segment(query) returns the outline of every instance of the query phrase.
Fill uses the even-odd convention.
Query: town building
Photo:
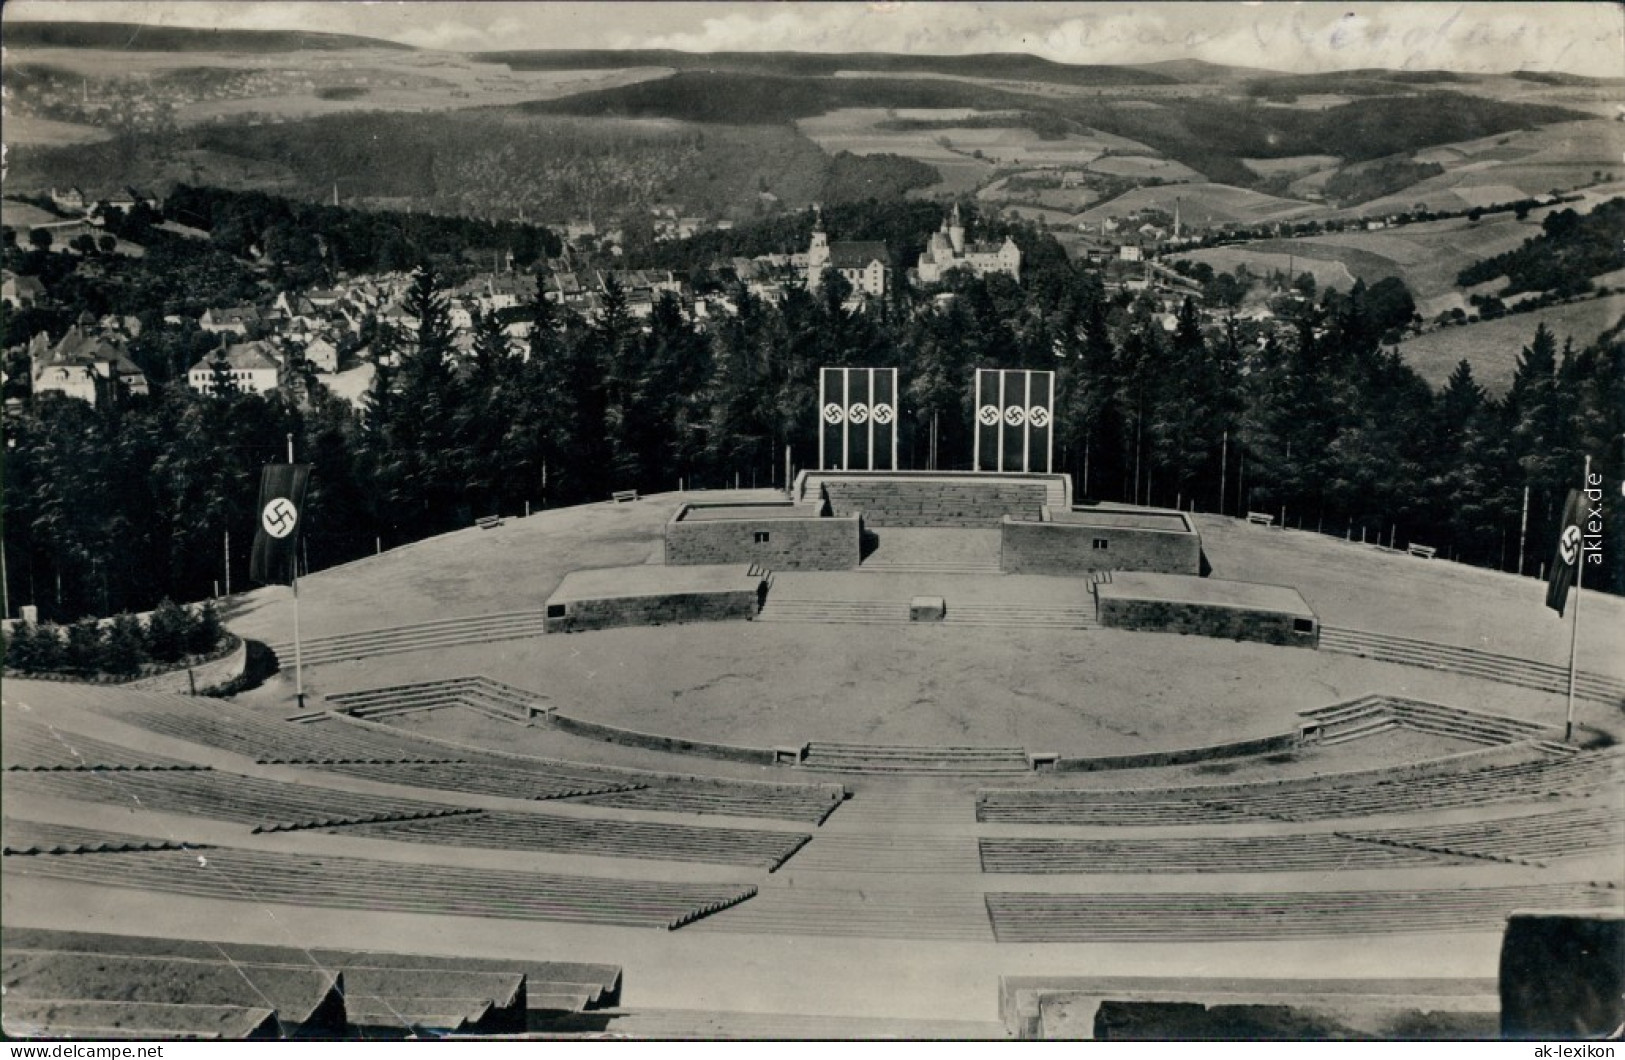
[[[970,269],[978,278],[991,274],[1004,274],[1019,282],[1022,254],[1012,238],[1007,236],[1002,243],[967,243],[957,203],[937,233],[933,234],[917,265],[918,281],[924,284],[940,282],[952,269]]]
[[[828,271],[835,271],[849,283],[855,296],[884,297],[889,281],[889,254],[885,243],[880,241],[829,241],[820,217],[816,222],[807,254],[807,288],[815,292],[819,290]]]
[[[97,405],[115,403],[126,395],[148,394],[148,382],[143,372],[125,353],[120,336],[100,333],[82,324],[74,324],[59,342],[47,349],[43,332],[30,345],[33,390],[36,395],[53,392]]]
[[[220,365],[235,383],[239,391],[246,393],[267,394],[277,389],[285,380],[285,366],[281,358],[269,343],[262,341],[251,341],[227,346],[207,354],[192,366],[188,375],[188,384],[194,391],[204,394],[213,394],[216,375],[216,364]]]

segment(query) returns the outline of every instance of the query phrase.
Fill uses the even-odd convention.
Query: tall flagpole
[[[1577,639],[1583,580],[1583,573],[1586,561],[1584,537],[1582,533],[1576,560],[1576,569],[1573,625],[1571,629],[1571,637],[1565,730],[1565,743],[1572,740],[1576,678]],[[1585,456],[1585,469],[1582,481],[1582,498],[1590,482],[1590,454]]]
[[[292,577],[294,642],[296,670],[296,701],[298,710],[303,712],[305,704],[302,680],[302,647],[300,635],[298,583],[298,556],[296,551],[292,559]],[[288,453],[288,462],[291,467],[294,463],[294,446],[293,435],[290,431],[286,436]],[[304,519],[301,512],[298,519]]]
[[[302,649],[300,637],[299,614],[299,600],[297,588],[297,559],[292,577],[294,641],[296,669],[296,700],[298,708],[302,713],[305,704],[302,680]]]

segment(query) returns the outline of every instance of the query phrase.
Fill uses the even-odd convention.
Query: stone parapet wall
[[[131,681],[125,686],[147,691],[178,694],[187,694],[227,685],[243,676],[247,666],[247,642],[238,638],[235,648],[221,657]]]
[[[692,740],[633,730],[560,714],[550,711],[543,714],[542,723],[573,735],[619,745],[679,754],[685,754],[762,765],[774,765],[776,760],[774,750]]]
[[[554,605],[549,605],[550,614],[545,620],[546,633],[561,633],[629,626],[657,625],[753,618],[758,611],[759,597],[758,591],[736,590],[719,590],[712,592],[694,592],[578,600],[559,605],[565,610],[563,615],[551,615]]]
[[[1295,632],[1293,614],[1218,605],[1156,600],[1102,598],[1098,599],[1098,617],[1102,626],[1109,628],[1200,635],[1227,639],[1253,641],[1276,645],[1317,648],[1319,639],[1319,623],[1314,621],[1312,632]]]
[[[1006,574],[1077,575],[1110,570],[1199,575],[1201,571],[1201,541],[1197,534],[1122,527],[1098,527],[1085,524],[1025,521],[1006,518],[1001,524],[1001,570]],[[1104,548],[1095,547],[1097,541],[1107,542]]]
[[[775,516],[752,517],[743,507],[739,518],[698,520],[684,520],[685,509],[666,525],[664,536],[664,563],[669,566],[739,564],[757,564],[773,570],[849,570],[858,567],[861,556],[861,529],[859,516],[790,518]]]

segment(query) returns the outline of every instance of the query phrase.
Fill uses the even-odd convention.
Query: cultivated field
[[[64,219],[31,204],[8,199],[0,203],[0,222],[20,232],[20,240],[25,239],[27,229],[42,225],[62,222]]]
[[[1416,161],[1442,164],[1446,171],[1384,197],[1368,201],[1345,212],[1352,216],[1371,216],[1414,208],[1419,203],[1432,210],[1459,210],[1584,188],[1595,183],[1597,173],[1618,177],[1625,168],[1625,124],[1600,119],[1555,124],[1421,150],[1412,156]]]
[[[963,108],[895,110],[884,108],[844,108],[795,122],[798,128],[827,152],[849,151],[855,154],[892,153],[930,163],[958,160],[980,151],[987,162],[1078,164],[1099,155],[1106,147],[1094,138],[1072,135],[1060,140],[1044,140],[1035,131],[1015,125],[953,125],[949,123],[974,117],[987,121],[1010,117],[1004,112],[971,111]],[[933,123],[928,128],[885,128],[886,123],[905,118]]]
[[[1183,222],[1192,225],[1251,224],[1287,220],[1318,212],[1321,207],[1219,183],[1188,183],[1170,186],[1141,187],[1090,209],[1078,217],[1079,222],[1096,223],[1108,217],[1121,217],[1146,208],[1160,209],[1171,214],[1178,200]]]
[[[1572,339],[1576,350],[1584,348],[1602,332],[1618,324],[1625,315],[1625,295],[1617,294],[1456,327],[1441,328],[1403,342],[1399,347],[1407,362],[1425,379],[1436,386],[1442,385],[1463,358],[1472,365],[1474,378],[1491,393],[1500,395],[1510,387],[1519,355],[1532,340],[1538,325],[1544,322],[1561,348],[1566,340]]]
[[[604,69],[525,71],[458,53],[378,49],[355,49],[288,53],[174,52],[110,52],[93,49],[11,49],[6,53],[6,67],[24,63],[50,66],[72,77],[107,78],[114,72],[138,86],[149,84],[161,89],[182,78],[198,82],[187,94],[194,97],[175,107],[175,118],[182,125],[217,121],[252,113],[277,120],[347,112],[451,110],[551,99],[669,76],[670,69],[647,67]],[[318,91],[342,88],[350,98],[320,98]],[[8,117],[7,141],[15,136]],[[17,142],[84,142],[72,140],[24,141]]]
[[[1178,162],[1160,158],[1141,156],[1110,155],[1090,161],[1085,168],[1092,172],[1148,180],[1160,180],[1166,183],[1200,181],[1204,179],[1202,174]]]
[[[99,142],[112,138],[105,130],[91,126],[20,115],[6,115],[4,122],[4,143],[44,146],[56,146]]]
[[[1379,230],[1334,233],[1290,239],[1262,240],[1239,246],[1204,249],[1180,256],[1196,261],[1206,261],[1222,272],[1244,262],[1255,273],[1285,268],[1288,254],[1293,258],[1295,272],[1312,271],[1323,286],[1322,263],[1333,284],[1346,291],[1356,277],[1369,285],[1388,276],[1399,276],[1411,291],[1425,320],[1447,310],[1467,306],[1466,296],[1456,285],[1456,275],[1469,264],[1515,248],[1540,232],[1540,221],[1548,211],[1536,209],[1523,222],[1504,212],[1473,222],[1461,217]],[[1188,218],[1191,208],[1188,199],[1184,207]],[[1352,278],[1337,281],[1344,271]]]

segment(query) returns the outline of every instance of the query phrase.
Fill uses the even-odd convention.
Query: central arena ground
[[[325,693],[476,672],[540,693],[565,714],[648,732],[761,748],[816,739],[885,744],[1008,746],[1092,756],[1198,746],[1292,731],[1299,710],[1381,692],[1562,723],[1561,697],[1346,656],[1202,638],[1101,630],[1011,630],[933,626],[737,622],[607,630],[429,652],[320,667],[307,687]],[[463,712],[451,710],[423,718],[443,734],[455,735]]]

